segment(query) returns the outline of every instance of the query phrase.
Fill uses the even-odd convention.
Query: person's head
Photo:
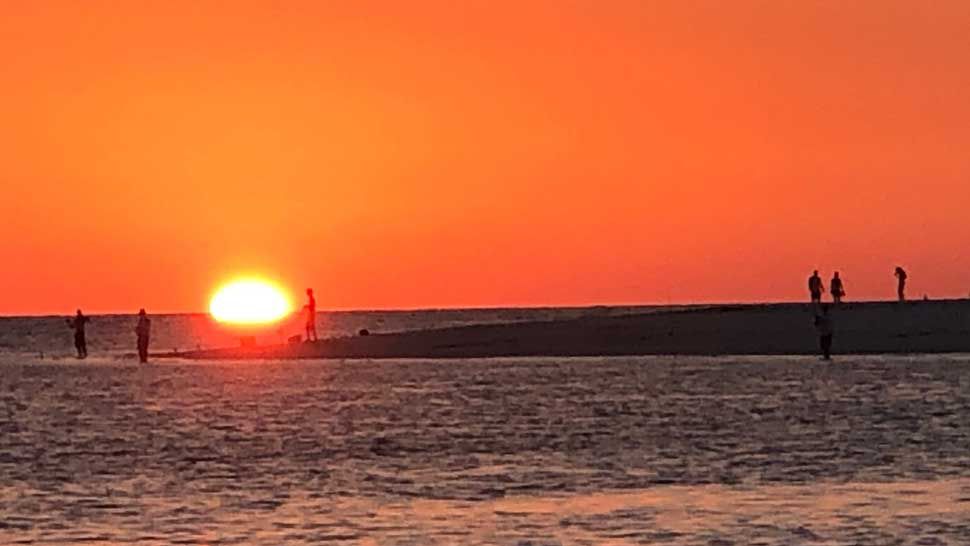
[[[813,276],[818,276],[818,270],[814,270],[813,272]]]
[[[82,311],[79,309],[76,310],[76,315],[78,316],[82,316]]]
[[[307,287],[306,292],[307,295],[312,297],[313,295],[313,290],[312,288],[308,288]]]
[[[146,310],[143,308],[139,310],[138,314],[141,318],[142,317],[146,316]]]
[[[839,272],[837,271],[835,272],[834,273],[834,278],[839,278]]]

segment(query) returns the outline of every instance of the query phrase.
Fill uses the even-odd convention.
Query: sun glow
[[[232,281],[222,286],[211,299],[209,307],[210,314],[219,322],[254,325],[275,322],[287,316],[293,308],[286,291],[273,283],[262,279],[247,278]]]

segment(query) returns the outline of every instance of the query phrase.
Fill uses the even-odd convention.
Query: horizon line
[[[811,305],[812,302],[802,299],[780,299],[778,300],[744,300],[730,301],[718,300],[689,302],[643,303],[619,303],[535,304],[525,304],[466,306],[392,307],[358,308],[332,308],[320,310],[317,313],[394,313],[417,312],[458,311],[544,310],[553,309],[635,308],[639,307],[648,308],[714,306],[760,306],[803,304]],[[70,312],[66,313],[36,312],[38,313],[12,314],[0,313],[0,319],[23,318],[67,317],[74,315]],[[908,299],[902,303],[941,302],[954,302],[970,300],[969,296],[956,296],[924,299],[920,298]],[[149,312],[150,316],[210,315],[209,311],[167,311]],[[841,305],[889,303],[898,303],[897,299],[868,299],[843,301]],[[136,316],[137,311],[124,312],[118,311],[94,311],[86,316]],[[299,314],[299,310],[294,310],[287,317]],[[830,306],[833,302],[821,302]]]

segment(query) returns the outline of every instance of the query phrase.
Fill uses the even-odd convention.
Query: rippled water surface
[[[519,359],[436,361],[333,361],[133,364],[106,358],[83,362],[15,359],[0,365],[0,543],[93,544],[695,544],[711,546],[766,544],[970,544],[970,357],[848,357],[829,365],[810,358],[703,358]]]

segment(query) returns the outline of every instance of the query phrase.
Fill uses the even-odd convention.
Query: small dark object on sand
[[[359,336],[369,336],[370,334],[369,330],[365,328],[358,331]]]
[[[289,345],[293,345],[298,344],[302,342],[302,335],[298,334],[296,335],[290,336],[287,340],[287,341]]]

